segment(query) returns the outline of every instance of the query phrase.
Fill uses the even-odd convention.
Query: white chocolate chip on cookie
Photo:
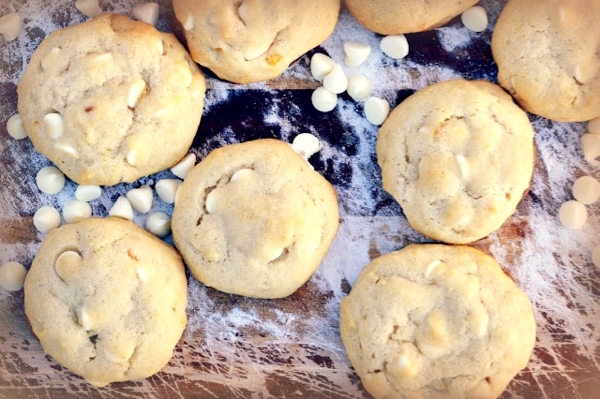
[[[194,27],[194,18],[193,14],[189,13],[183,22],[180,19],[180,22],[185,30],[187,31],[191,31]]]
[[[255,173],[252,169],[244,168],[235,172],[232,176],[230,182],[233,183],[245,181],[251,178],[251,176]]]
[[[129,90],[127,103],[129,108],[135,108],[139,102],[144,91],[146,87],[146,82],[140,78],[136,78],[131,85]]]
[[[65,176],[60,170],[52,166],[42,168],[37,174],[36,177],[36,183],[38,187],[43,193],[47,194],[52,195],[56,194],[62,190],[65,184]]]
[[[89,312],[87,307],[84,304],[77,312],[77,318],[78,322],[86,331],[90,331],[94,329],[94,321],[91,316]]]
[[[9,118],[7,122],[7,131],[10,136],[16,140],[20,140],[27,137],[27,134],[23,126],[22,119],[18,113]]]
[[[20,291],[23,285],[27,271],[23,265],[17,262],[8,262],[0,267],[0,286],[9,291]]]
[[[58,139],[63,135],[64,131],[64,122],[62,116],[58,113],[48,113],[43,117],[43,121],[47,131],[49,137],[53,139]]]
[[[64,153],[69,156],[75,158],[79,158],[79,154],[78,153],[73,146],[63,143],[57,143],[53,145],[53,148]]]
[[[83,261],[82,256],[78,252],[69,250],[62,253],[58,256],[55,262],[54,266],[55,272],[63,281],[68,282],[80,271],[83,265]]]
[[[46,233],[55,228],[60,227],[61,220],[59,212],[54,208],[50,206],[45,206],[38,209],[34,215],[33,219],[33,223],[37,230],[42,233]]]

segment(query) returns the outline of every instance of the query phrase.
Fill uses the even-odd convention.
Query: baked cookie
[[[132,182],[143,176],[165,169],[177,163],[187,152],[196,133],[202,112],[205,88],[204,76],[183,47],[172,34],[162,33],[149,24],[133,21],[124,16],[104,14],[93,20],[53,32],[36,49],[18,86],[18,107],[24,126],[36,149],[52,161],[70,178],[80,184],[114,185],[120,182]]]
[[[96,386],[103,386],[111,382],[145,378],[157,372],[169,361],[186,325],[187,282],[181,257],[173,248],[129,221],[118,218],[95,218],[53,229],[44,239],[25,280],[25,311],[33,332],[40,341],[45,351],[59,363]]]
[[[366,389],[376,398],[494,398],[500,395],[514,376],[526,366],[535,343],[535,322],[531,305],[526,296],[502,270],[493,258],[471,247],[426,244],[409,246],[401,250],[377,258],[362,271],[348,296],[341,301],[340,331],[349,358]]]
[[[173,238],[186,263],[196,278],[203,283],[224,292],[259,298],[278,298],[290,295],[306,282],[316,270],[336,235],[339,222],[338,218],[337,195],[335,189],[286,143],[271,138],[238,144],[229,145],[213,151],[189,173],[178,191],[172,221]]]
[[[431,30],[446,23],[478,2],[478,0],[398,0],[394,1],[384,0],[346,0],[346,5],[353,16],[364,26],[371,30],[384,35],[394,35]]]
[[[525,110],[552,120],[567,122],[572,121],[585,121],[600,117],[600,2],[596,0],[510,0],[502,11],[498,20],[492,38],[492,52],[499,69],[498,78],[501,85],[510,92]]]
[[[499,228],[515,211],[518,204],[528,189],[534,169],[535,153],[533,138],[534,132],[526,115],[499,86],[485,81],[452,80],[431,85],[410,96],[393,111],[378,133],[377,150],[378,162],[382,170],[383,187],[399,202],[411,226],[421,233],[434,239],[450,243],[467,243],[481,239]]]
[[[218,77],[237,83],[249,83],[272,79],[282,74],[291,63],[311,49],[322,43],[333,31],[338,19],[340,4],[340,0],[274,0],[172,0],[176,17],[183,27],[184,33],[191,55],[197,62],[213,71]]]

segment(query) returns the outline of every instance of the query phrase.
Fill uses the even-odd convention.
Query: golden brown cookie
[[[514,376],[526,366],[534,346],[536,325],[530,303],[525,295],[502,270],[494,259],[470,246],[426,245],[411,245],[401,250],[377,258],[362,271],[348,296],[341,301],[340,332],[349,358],[367,390],[376,398],[495,398],[500,395]]]
[[[189,173],[178,191],[172,221],[173,239],[193,274],[200,282],[225,292],[259,298],[278,298],[290,295],[306,282],[315,271],[328,250],[337,232],[338,222],[337,195],[335,189],[286,143],[271,138],[224,146],[213,151]]]

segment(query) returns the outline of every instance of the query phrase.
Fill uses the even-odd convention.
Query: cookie
[[[500,395],[514,376],[527,365],[535,343],[535,322],[531,305],[526,296],[502,270],[493,258],[471,247],[426,244],[409,246],[401,250],[377,258],[362,271],[348,296],[341,301],[340,331],[349,358],[366,389],[376,398],[494,398]]]
[[[178,191],[172,221],[173,238],[187,265],[196,278],[206,285],[228,293],[260,298],[278,298],[290,295],[306,282],[316,270],[335,237],[339,222],[336,190],[286,143],[271,138],[224,146],[213,151],[189,173]]]
[[[353,16],[364,26],[370,30],[385,35],[394,35],[431,30],[446,23],[456,16],[477,3],[477,0],[404,0],[397,1],[380,0],[346,0],[346,5]]]
[[[492,39],[492,52],[499,69],[498,78],[500,83],[519,103],[525,110],[552,120],[565,122],[574,121],[586,121],[600,116],[600,34],[600,3],[596,0],[510,0],[502,11],[496,24]]]
[[[33,332],[42,344],[44,351],[59,363],[95,386],[103,386],[112,382],[145,378],[157,372],[169,361],[186,325],[187,282],[181,257],[173,248],[129,221],[118,218],[88,219],[77,224],[67,225],[53,230],[44,238],[25,281],[25,311]]]
[[[70,178],[80,184],[114,185],[120,182],[132,182],[143,176],[165,169],[177,163],[187,152],[197,131],[202,112],[205,89],[204,77],[187,52],[172,34],[162,33],[146,23],[133,21],[124,16],[104,14],[90,21],[55,31],[42,41],[34,53],[18,86],[18,107],[24,126],[36,149],[51,160]]]
[[[172,0],[176,17],[182,26],[189,50],[195,61],[213,71],[220,78],[238,83],[249,83],[272,79],[282,74],[291,63],[311,49],[322,43],[333,31],[338,19],[340,4],[339,0],[280,0],[276,1],[262,0],[245,1],[235,0]]]
[[[518,204],[528,189],[533,174],[535,155],[532,127],[526,115],[499,86],[485,81],[452,80],[433,84],[410,96],[393,111],[378,133],[377,150],[378,161],[382,171],[383,186],[399,203],[412,227],[428,237],[450,243],[468,243],[481,239],[499,228],[515,211]]]

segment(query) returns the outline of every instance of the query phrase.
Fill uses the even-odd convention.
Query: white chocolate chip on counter
[[[145,214],[151,209],[153,200],[153,193],[151,187],[146,185],[136,189],[132,189],[127,192],[126,196],[130,203],[133,208],[138,212]]]
[[[581,176],[574,182],[572,190],[573,195],[576,200],[585,205],[591,204],[597,201],[600,197],[600,182],[593,177],[589,176]]]
[[[78,252],[74,251],[65,251],[58,256],[55,262],[54,266],[55,272],[63,281],[67,282],[80,271],[83,265],[83,258]]]
[[[600,166],[600,160],[597,159],[600,157],[600,135],[596,134],[586,134],[581,137],[582,147],[585,159],[594,166]]]
[[[147,217],[145,226],[148,231],[158,237],[163,238],[170,234],[171,228],[171,221],[169,216],[161,212],[157,212],[152,214]]]
[[[195,165],[196,161],[196,154],[190,153],[185,157],[176,165],[171,168],[171,172],[179,178],[184,179],[191,170]]]
[[[486,12],[484,8],[480,6],[475,6],[468,9],[461,14],[461,19],[466,28],[474,32],[481,32],[485,30],[488,25],[488,17]]]
[[[82,201],[88,202],[96,199],[100,197],[102,190],[99,185],[79,185],[75,192],[75,196],[77,200]]]
[[[128,97],[127,103],[129,108],[133,109],[137,106],[144,91],[146,87],[146,82],[140,78],[136,78],[130,87]]]
[[[58,139],[63,135],[64,131],[64,122],[62,116],[58,113],[47,113],[43,118],[44,126],[45,124],[49,136],[53,139]]]
[[[322,82],[325,76],[331,72],[335,68],[336,64],[331,58],[324,54],[320,53],[316,53],[312,56],[310,65],[311,69],[311,73],[314,79],[320,82]]]
[[[365,103],[364,109],[367,120],[374,125],[381,125],[387,118],[389,114],[390,109],[389,104],[386,100],[376,97],[370,97]]]
[[[295,137],[292,143],[292,149],[297,153],[307,160],[313,155],[319,151],[322,147],[322,146],[318,138],[313,135],[309,133],[301,133]]]
[[[99,6],[98,0],[77,0],[75,3],[75,7],[83,14],[90,18],[94,18],[102,13],[102,11]]]
[[[60,143],[55,143],[53,147],[54,149],[62,152],[74,158],[79,158],[79,155],[75,148],[68,144]]]
[[[20,140],[26,138],[27,134],[24,128],[20,114],[17,113],[9,118],[7,122],[7,132],[12,138],[16,140]]]
[[[91,206],[86,202],[81,201],[77,200],[72,200],[63,205],[62,215],[66,222],[70,224],[75,223],[90,218],[92,213]]]
[[[371,52],[371,48],[368,44],[359,42],[350,41],[344,43],[345,62],[348,67],[354,67],[358,66],[363,63],[367,59]]]
[[[118,217],[129,220],[133,220],[134,215],[132,207],[130,203],[126,197],[120,196],[114,204],[109,211],[109,216],[113,216]]]
[[[43,206],[36,211],[33,218],[33,223],[37,230],[42,233],[46,233],[55,228],[59,227],[61,222],[60,213],[54,208],[50,206]]]
[[[330,112],[336,107],[337,103],[337,95],[330,92],[323,87],[318,87],[312,94],[311,100],[313,105],[318,111],[323,112]]]
[[[169,204],[174,203],[175,199],[176,192],[180,185],[181,185],[182,181],[178,179],[161,179],[156,184],[155,189],[160,199]]]
[[[156,25],[158,19],[159,11],[159,7],[158,3],[154,2],[147,3],[141,4],[133,8],[132,12],[134,16],[137,20],[145,22],[152,25]]]
[[[594,119],[589,121],[587,127],[589,133],[593,134],[600,135],[600,117]]]
[[[37,174],[36,177],[36,183],[38,187],[43,193],[47,194],[52,195],[56,194],[62,190],[65,184],[65,177],[63,173],[57,168],[52,166],[42,168]]]
[[[25,278],[27,272],[24,266],[17,262],[8,262],[0,267],[0,286],[5,289],[9,291],[18,291],[22,289]]]
[[[600,245],[598,245],[594,247],[592,251],[592,261],[595,266],[599,268],[600,268]]]
[[[2,34],[7,41],[11,41],[17,38],[20,32],[22,25],[22,20],[19,14],[15,13],[10,13],[5,15],[0,18],[0,34]]]
[[[339,64],[336,64],[332,71],[325,76],[323,80],[323,86],[330,92],[334,94],[338,94],[342,93],[347,90],[348,84],[348,80],[342,68]]]
[[[348,80],[348,86],[347,91],[351,98],[352,98],[356,101],[366,100],[370,95],[372,89],[370,80],[366,77],[362,75],[352,75]]]
[[[392,58],[397,59],[401,59],[407,56],[409,51],[409,45],[407,40],[404,35],[394,35],[390,36],[387,36],[382,39],[380,43],[380,49],[387,55]]]
[[[563,226],[569,229],[579,229],[584,226],[587,220],[587,211],[584,205],[577,201],[572,200],[566,202],[561,205],[559,212],[559,219]]]
[[[183,28],[187,31],[191,31],[194,27],[194,17],[190,12],[186,18],[184,22],[180,21],[180,23],[182,23]]]

